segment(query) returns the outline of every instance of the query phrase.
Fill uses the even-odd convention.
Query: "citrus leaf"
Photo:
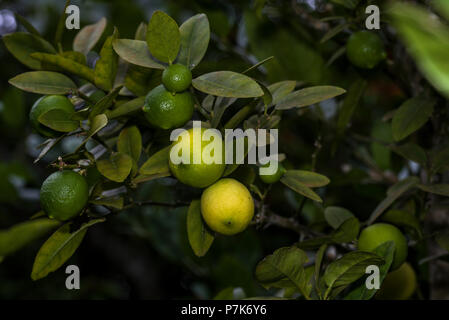
[[[112,197],[110,198],[102,198],[90,201],[90,203],[97,205],[105,206],[113,208],[120,210],[123,209],[124,201],[123,197]]]
[[[328,184],[329,184],[330,180],[325,176],[311,171],[297,170],[287,170],[283,176],[288,177],[296,180],[300,182],[306,186],[310,188],[322,187]]]
[[[359,220],[355,217],[350,217],[350,218],[346,220],[332,233],[332,237],[331,238],[333,242],[338,243],[345,243],[350,242],[356,239],[359,233],[360,228],[360,224]]]
[[[179,29],[180,33],[180,40],[181,46],[177,62],[186,66],[191,69],[195,68],[201,61],[205,53],[206,53],[210,38],[210,31],[209,22],[205,14],[199,14],[190,18],[181,25]]]
[[[405,179],[398,182],[387,190],[387,196],[375,209],[371,214],[368,220],[368,224],[372,224],[389,206],[403,194],[407,191],[414,187],[419,183],[419,179],[416,177],[410,177]]]
[[[343,89],[338,87],[330,86],[316,86],[294,91],[289,94],[276,105],[276,110],[285,110],[290,109],[296,107],[302,107],[309,106],[316,103],[329,99],[347,92]]]
[[[435,103],[435,100],[427,98],[421,97],[415,97],[408,100],[400,106],[393,116],[392,125],[392,129],[393,137],[397,142],[405,138],[417,130],[421,127],[427,122],[431,115],[433,111]]]
[[[76,85],[71,79],[64,75],[56,72],[42,71],[35,71],[23,73],[9,80],[9,83],[14,86],[25,91],[41,94],[67,94],[77,89]]]
[[[26,19],[22,16],[16,13],[14,14],[17,21],[30,33],[37,36],[41,36],[41,35],[38,30],[36,30],[32,24]]]
[[[199,200],[193,200],[190,205],[188,210],[187,217],[187,230],[188,238],[190,245],[196,256],[201,257],[205,255],[209,249],[213,242],[214,238],[213,234],[207,227],[204,222],[202,218]]]
[[[272,98],[272,105],[275,105],[284,98],[295,89],[296,85],[296,81],[282,81],[275,83],[268,86],[268,90],[271,92]]]
[[[141,22],[136,30],[134,38],[135,40],[139,40],[144,41],[146,40],[147,24],[143,22]]]
[[[37,52],[56,53],[56,51],[52,45],[45,40],[39,36],[34,34],[22,32],[14,32],[16,33],[7,34],[2,37],[6,47],[8,50],[15,58],[28,67],[35,70],[38,70],[42,68],[42,65],[40,61],[35,59],[30,56],[31,53]]]
[[[242,98],[259,97],[265,94],[256,81],[249,77],[239,73],[228,71],[219,71],[201,75],[200,77],[195,78],[192,82],[194,88],[202,92],[216,96],[227,97]]]
[[[322,202],[322,200],[317,194],[295,177],[291,176],[287,176],[284,174],[280,181],[285,185],[294,191],[306,197],[318,202]]]
[[[118,39],[113,41],[113,47],[115,51],[121,58],[130,63],[140,66],[148,68],[157,69],[164,69],[165,67],[161,64],[155,61],[151,55],[146,42],[139,40],[122,39]]]
[[[328,296],[331,290],[338,287],[345,286],[357,280],[365,274],[366,267],[370,265],[376,265],[380,266],[381,264],[385,263],[383,259],[376,254],[370,252],[356,251],[345,254],[344,256],[328,265],[324,274],[323,279],[328,287],[326,296]]]
[[[95,117],[100,114],[103,114],[108,108],[112,106],[114,101],[118,95],[122,87],[123,86],[119,86],[115,88],[105,96],[98,101],[92,108],[89,114],[89,119],[91,119]]]
[[[6,256],[20,249],[29,243],[39,238],[47,233],[54,228],[56,228],[60,223],[59,221],[52,219],[44,218],[40,218],[34,220],[28,221],[15,225],[8,229],[0,231],[0,256]]]
[[[80,52],[85,55],[94,48],[97,43],[100,39],[105,29],[107,24],[107,20],[105,18],[101,18],[97,23],[85,26],[78,32],[74,39],[73,43],[73,47],[74,51]]]
[[[171,146],[162,149],[154,154],[144,163],[140,169],[140,173],[144,175],[165,174],[170,175],[170,171],[168,162]]]
[[[331,227],[335,229],[339,228],[342,224],[342,223],[351,218],[355,216],[348,210],[344,208],[333,206],[328,206],[324,211],[324,216],[326,220]]]
[[[117,144],[117,148],[118,152],[122,153],[127,154],[133,158],[137,162],[139,161],[142,149],[142,138],[139,130],[136,126],[132,126],[126,128],[121,131],[118,140]]]
[[[95,219],[84,224],[78,229],[74,231],[71,231],[72,223],[66,223],[50,236],[37,253],[33,266],[31,277],[34,281],[45,277],[51,272],[55,271],[65,263],[74,253],[81,243],[87,231],[87,228],[97,223],[105,221],[105,219]]]
[[[59,109],[53,109],[44,113],[39,116],[38,121],[42,124],[54,130],[61,132],[70,132],[74,131],[79,128],[81,122],[72,119],[72,114],[63,110]]]
[[[149,22],[146,37],[146,41],[151,54],[157,59],[163,62],[173,62],[177,57],[180,47],[180,32],[177,23],[169,16],[160,10],[154,12]]]
[[[422,165],[426,165],[427,161],[427,156],[425,150],[423,149],[418,145],[410,142],[399,146],[390,146],[390,149],[394,152],[398,154],[406,159],[413,161]]]
[[[339,111],[337,123],[337,130],[339,134],[343,133],[347,127],[355,111],[359,104],[361,97],[362,97],[367,85],[367,81],[359,78],[349,87],[348,92]]]
[[[395,243],[392,241],[388,241],[378,246],[374,251],[374,253],[383,258],[385,263],[379,267],[379,281],[380,285],[381,285],[388,272],[393,261],[395,248]],[[368,289],[364,281],[361,285],[349,293],[344,299],[347,300],[368,300],[372,298],[377,291],[377,289]]]
[[[118,117],[127,115],[135,112],[141,110],[145,102],[145,97],[139,97],[124,103],[120,105],[116,108],[112,110],[108,110],[105,112],[109,119],[113,119]]]
[[[401,210],[391,209],[381,216],[381,220],[391,223],[391,224],[403,227],[407,227],[411,228],[416,231],[419,237],[422,238],[422,232],[420,224],[418,218],[411,213]]]
[[[97,133],[106,126],[108,122],[108,117],[104,114],[100,114],[96,116],[89,120],[90,122],[90,127],[89,129],[87,138],[79,145],[75,152],[79,151],[80,149],[91,137]]]
[[[422,190],[426,192],[427,192],[440,195],[449,197],[449,184],[440,184],[428,185],[418,184],[417,187]]]
[[[133,165],[133,161],[131,157],[126,154],[120,153],[116,153],[111,155],[109,159],[101,160],[97,161],[96,166],[100,173],[105,177],[112,181],[119,182],[123,182],[127,178],[131,171]]]
[[[114,40],[118,38],[118,32],[115,27],[113,34],[106,39],[100,52],[100,57],[95,65],[94,74],[94,81],[96,86],[106,91],[110,91],[113,87],[117,72],[118,64],[118,57],[113,48],[112,44]]]
[[[34,164],[38,162],[55,146],[66,136],[64,135],[62,135],[57,138],[51,139],[46,140],[43,145],[43,147],[40,153],[37,158],[33,161]]]

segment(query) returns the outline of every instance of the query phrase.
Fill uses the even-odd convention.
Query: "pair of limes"
[[[146,118],[151,125],[163,129],[170,129],[183,126],[192,117],[194,108],[194,99],[192,94],[186,90],[190,87],[192,80],[192,76],[191,72],[186,66],[179,64],[172,64],[163,71],[162,78],[162,84],[156,87],[149,92],[146,97],[143,109]]]

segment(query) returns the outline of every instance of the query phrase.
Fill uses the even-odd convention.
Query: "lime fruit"
[[[405,260],[408,252],[407,241],[405,237],[398,228],[390,224],[384,223],[376,223],[364,229],[361,233],[358,240],[358,249],[362,251],[367,251],[371,252],[375,250],[381,244],[392,240],[395,244],[395,250],[393,262],[390,270],[394,270],[400,267]]]
[[[84,177],[73,171],[68,170],[66,171],[59,171],[52,174],[43,182],[40,192],[40,199],[42,208],[47,215],[52,218],[63,221],[70,219],[78,215],[85,206],[88,200],[88,185]]]
[[[417,280],[415,272],[412,267],[408,262],[404,262],[398,269],[387,274],[378,292],[376,293],[375,298],[381,300],[408,300],[412,296],[416,289],[417,285]]]
[[[386,58],[386,54],[383,43],[379,36],[373,32],[367,31],[359,31],[352,34],[349,39],[346,45],[347,56],[350,62],[354,65],[360,68],[368,69],[372,69],[380,62]]]
[[[277,170],[272,174],[264,175],[259,173],[260,178],[264,183],[271,184],[276,182],[279,181],[284,174],[286,170],[285,169],[282,165],[282,164],[278,162],[277,165]],[[270,166],[270,162],[269,162],[261,167],[266,168]]]
[[[224,156],[224,144],[222,139],[207,141],[202,139],[204,133],[206,128],[192,128],[181,133],[172,145],[170,152],[169,162],[169,166],[172,173],[180,182],[194,187],[201,188],[207,187],[219,179],[222,175],[225,169]],[[215,150],[221,150],[222,157],[215,162],[209,161],[210,163],[205,162],[205,156],[215,156]],[[182,161],[178,163],[173,159],[171,153],[178,156]],[[198,138],[198,143],[193,141]],[[207,150],[211,151],[208,155]],[[197,159],[200,161],[193,161]]]
[[[251,195],[247,188],[243,184],[232,178],[224,178],[205,189],[201,197],[201,210],[203,218],[206,223],[212,230],[225,235],[233,235],[241,232],[246,229],[253,217],[254,213],[254,203]]]
[[[190,70],[186,66],[179,64],[172,64],[163,71],[162,76],[162,82],[166,89],[172,92],[181,92],[187,90],[191,84],[192,80],[192,75]]]
[[[71,113],[75,112],[74,106],[66,96],[58,95],[48,95],[40,98],[35,102],[30,111],[29,117],[32,127],[40,134],[47,137],[55,137],[61,134],[61,133],[45,126],[38,121],[39,117],[43,114],[49,111],[55,109],[59,109]]]
[[[145,98],[145,103],[143,109],[146,119],[154,126],[163,129],[169,129],[181,127],[192,117],[194,108],[194,100],[192,94],[188,92],[173,94],[166,90],[163,85],[159,85],[150,91]]]

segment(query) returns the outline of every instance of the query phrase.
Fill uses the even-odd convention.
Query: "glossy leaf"
[[[192,81],[194,88],[202,92],[213,95],[222,97],[241,98],[259,97],[265,94],[256,81],[249,77],[239,73],[228,71],[219,71],[201,75]]]
[[[295,177],[289,176],[284,175],[280,181],[285,185],[294,191],[306,197],[318,202],[322,202],[322,200],[317,194]]]
[[[209,249],[212,244],[214,239],[214,235],[208,228],[204,222],[202,218],[200,204],[200,200],[193,200],[190,205],[188,210],[187,217],[187,230],[188,238],[190,245],[196,256],[201,257],[205,255]]]
[[[85,26],[78,32],[74,39],[73,46],[74,51],[80,52],[86,55],[90,51],[92,50],[100,39],[105,29],[107,24],[107,20],[105,18],[101,18],[97,23]]]
[[[332,241],[336,243],[347,243],[352,241],[356,239],[359,233],[360,228],[360,224],[359,220],[355,217],[350,217],[350,218],[344,221],[332,234]]]
[[[324,216],[326,220],[330,226],[335,229],[339,228],[342,223],[351,218],[355,216],[348,210],[344,208],[333,206],[328,206],[324,211]]]
[[[171,146],[169,146],[152,155],[142,166],[140,169],[140,173],[144,175],[166,174],[170,175],[170,171],[168,163]]]
[[[325,176],[311,171],[297,170],[287,170],[284,175],[284,177],[286,177],[297,180],[298,181],[306,186],[310,188],[313,188],[322,187],[328,184],[329,184],[330,180]]]
[[[97,168],[102,175],[112,181],[119,182],[123,182],[127,178],[131,171],[133,164],[133,160],[129,155],[121,153],[116,153],[111,155],[109,159],[99,160],[96,164]]]
[[[9,83],[14,86],[25,91],[41,94],[66,94],[76,90],[77,86],[71,79],[64,75],[59,73],[46,71],[35,71],[23,73],[9,80]]]
[[[425,150],[423,149],[418,145],[410,142],[399,146],[392,146],[390,147],[393,151],[406,159],[413,161],[422,165],[426,165],[427,161],[427,156]]]
[[[113,87],[117,72],[118,64],[118,57],[113,48],[112,44],[114,40],[118,37],[118,33],[117,29],[114,29],[114,33],[106,39],[100,52],[100,57],[95,65],[94,78],[95,85],[100,88],[106,91],[110,91]]]
[[[114,101],[118,95],[122,87],[123,86],[118,86],[113,90],[105,96],[98,101],[92,108],[89,115],[89,119],[93,119],[91,118],[98,116],[96,115],[102,114],[110,107],[111,107]]]
[[[121,58],[130,63],[147,68],[160,69],[166,68],[161,64],[155,61],[151,55],[146,42],[139,40],[122,39],[118,39],[113,42],[113,47],[115,51]]]
[[[142,138],[139,130],[136,126],[132,126],[126,128],[121,131],[118,139],[117,146],[118,152],[122,153],[127,154],[133,158],[137,162],[139,161],[142,149]]]
[[[71,132],[79,128],[80,124],[79,121],[72,120],[72,114],[60,109],[52,109],[47,112],[40,115],[38,121],[44,125],[54,130],[61,132]]]
[[[87,228],[97,223],[105,221],[105,219],[95,219],[84,224],[78,229],[74,231],[71,229],[73,225],[72,223],[66,223],[55,232],[50,237],[41,247],[36,256],[33,266],[31,277],[34,281],[46,277],[51,272],[55,271],[65,263],[74,253],[81,243],[87,231]]]
[[[186,66],[193,70],[201,61],[207,50],[210,37],[210,31],[209,22],[205,14],[199,14],[190,18],[181,25],[179,29],[180,33],[180,40],[181,46],[177,62]]]
[[[139,97],[124,103],[112,110],[107,110],[106,113],[109,119],[113,119],[122,116],[128,115],[137,111],[141,110],[144,104],[145,98],[146,97]]]
[[[268,86],[269,91],[271,92],[272,98],[272,104],[275,105],[278,103],[294,90],[296,86],[296,81],[282,81],[275,83]]]
[[[180,32],[177,23],[168,15],[161,11],[155,11],[150,20],[147,31],[146,38],[148,47],[152,55],[157,59],[163,62],[173,62],[177,57],[180,47],[181,40],[180,39]]]
[[[285,110],[290,109],[296,107],[303,107],[312,105],[322,101],[324,101],[342,94],[346,92],[344,89],[338,87],[328,86],[315,86],[295,91],[289,94],[276,105],[276,110]]]

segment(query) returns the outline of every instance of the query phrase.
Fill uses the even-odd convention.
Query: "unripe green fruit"
[[[30,111],[29,117],[32,127],[40,134],[47,137],[56,137],[62,134],[61,133],[45,126],[38,121],[39,117],[43,114],[51,110],[58,109],[71,113],[75,112],[74,106],[66,96],[58,95],[48,95],[40,98],[35,102]]]
[[[191,72],[186,66],[179,64],[173,64],[168,67],[163,71],[162,78],[162,82],[168,91],[175,92],[181,92],[187,90],[191,84],[192,78]]]
[[[400,230],[396,227],[390,224],[384,223],[376,223],[364,229],[361,233],[358,240],[358,250],[372,252],[380,245],[386,242],[391,241],[395,242],[395,249],[394,258],[391,266],[391,270],[394,270],[400,267],[407,257],[408,250],[407,241],[405,237]]]
[[[87,203],[89,194],[88,189],[88,185],[84,177],[73,171],[67,170],[65,171],[58,171],[50,175],[42,184],[40,192],[40,198],[42,209],[49,217],[64,221],[75,217],[80,213]]]
[[[368,69],[372,69],[380,62],[386,58],[386,53],[382,41],[378,35],[372,32],[368,31],[360,31],[351,35],[347,43],[346,48],[347,57],[352,64],[360,68]]]
[[[417,285],[417,280],[415,272],[409,263],[405,262],[398,269],[387,274],[378,292],[376,293],[375,298],[379,300],[408,300],[412,296],[416,289]]]

